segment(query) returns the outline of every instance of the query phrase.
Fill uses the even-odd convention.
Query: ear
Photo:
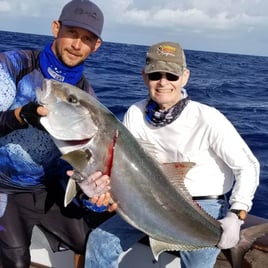
[[[54,38],[57,38],[58,37],[61,25],[62,24],[58,21],[53,21],[52,24],[52,33]]]
[[[142,71],[142,75],[144,83],[147,87],[148,86],[150,85],[148,84],[149,82],[148,76],[145,72],[143,68]]]
[[[183,72],[182,77],[182,87],[184,87],[187,83],[189,79],[190,75],[190,70],[186,68]]]
[[[102,42],[103,41],[99,38],[98,38],[95,44],[95,46],[92,52],[93,52],[97,51],[100,46],[101,46]]]

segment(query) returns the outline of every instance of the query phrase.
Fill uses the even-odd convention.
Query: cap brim
[[[181,75],[182,73],[182,67],[175,63],[171,62],[160,61],[156,61],[148,64],[144,67],[144,71],[146,74],[156,72],[164,72],[171,73],[175,75]]]

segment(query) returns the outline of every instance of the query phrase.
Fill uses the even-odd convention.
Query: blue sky
[[[267,32],[268,26],[268,0],[262,0],[171,0],[167,1],[163,0],[93,0],[103,10],[105,18],[105,23],[103,33],[103,37],[104,41],[123,43],[149,45],[161,41],[174,41],[178,42],[186,49],[243,54],[268,56],[268,36]],[[52,1],[44,0],[0,0],[0,29],[3,30],[30,33],[51,35],[51,22],[58,17],[62,7],[69,0],[56,0]]]

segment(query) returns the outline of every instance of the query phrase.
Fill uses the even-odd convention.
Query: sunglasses
[[[148,76],[149,80],[153,81],[157,81],[159,80],[165,75],[167,80],[170,81],[177,81],[179,78],[179,76],[169,73],[153,72],[154,73],[149,73]]]

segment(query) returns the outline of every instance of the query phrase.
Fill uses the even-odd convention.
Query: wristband
[[[108,210],[108,206],[103,206],[105,205],[99,206],[98,206],[95,204],[86,199],[82,198],[82,203],[84,207],[89,209],[95,212],[100,212],[98,213],[104,212]]]

